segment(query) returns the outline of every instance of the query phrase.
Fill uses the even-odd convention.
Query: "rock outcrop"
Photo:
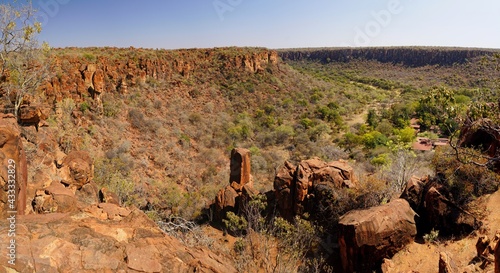
[[[491,264],[492,261],[496,261],[495,255],[495,251],[500,240],[500,230],[496,232],[495,236],[491,241],[487,235],[483,235],[479,237],[477,242],[476,245],[477,256],[481,262],[480,268],[484,268],[488,265]]]
[[[241,208],[243,203],[259,193],[253,187],[253,179],[251,175],[250,152],[248,149],[236,148],[231,151],[230,170],[230,178],[229,185],[219,191],[216,196],[214,205],[215,207],[215,216],[216,220],[220,220],[226,217],[226,213],[230,211],[238,213]]]
[[[457,145],[461,147],[469,147],[478,148],[482,149],[482,152],[486,154],[492,158],[496,158],[500,156],[500,133],[498,125],[489,119],[479,119],[475,121],[470,121],[466,122],[464,126],[460,129],[460,134]],[[494,166],[497,171],[500,171],[500,164],[497,160],[495,163],[494,161]]]
[[[83,151],[72,151],[64,158],[60,164],[58,164],[59,171],[58,173],[61,178],[61,183],[62,183],[71,188],[80,189],[86,184],[90,182],[93,178],[94,167],[93,162],[88,153]]]
[[[372,272],[377,265],[378,267],[384,258],[390,257],[400,250],[406,245],[412,241],[417,233],[416,225],[414,220],[415,214],[406,200],[402,199],[397,199],[387,204],[380,206],[364,210],[354,210],[341,217],[339,221],[339,242],[342,265],[344,272]]]
[[[0,264],[10,272],[130,272],[236,272],[229,259],[216,254],[205,248],[188,248],[175,239],[167,235],[139,209],[131,209],[126,216],[113,219],[101,217],[92,212],[56,213],[41,215],[28,215],[22,216],[18,219],[16,231],[16,254],[15,265],[11,265],[6,255],[0,255]],[[7,243],[10,239],[8,236],[7,227],[2,223],[0,230],[0,240]]]
[[[0,171],[0,217],[5,217],[12,214],[7,212],[17,212],[18,216],[25,214],[26,204],[27,174],[27,162],[21,139],[20,133],[16,118],[12,115],[9,114],[5,115],[0,115],[0,162],[1,166]]]
[[[317,158],[302,161],[296,166],[287,161],[278,171],[274,181],[274,188],[279,211],[282,217],[289,219],[295,215],[299,215],[305,212],[314,212],[315,204],[329,202],[332,195],[332,191],[343,188],[356,188],[357,179],[352,168],[344,161],[335,161],[327,163]]]
[[[0,241],[9,242],[14,239],[12,255],[0,255],[0,263],[5,272],[221,272],[236,272],[229,258],[217,254],[203,247],[189,248],[163,231],[141,211],[133,207],[120,207],[116,195],[103,188],[99,191],[93,180],[93,161],[87,152],[74,151],[66,155],[60,154],[53,160],[42,161],[47,173],[36,172],[35,176],[37,188],[34,192],[34,196],[30,197],[32,208],[29,215],[18,215],[15,222],[0,221]],[[20,162],[22,147],[18,147],[19,135],[9,127],[1,127],[6,118],[0,120],[0,140],[5,140],[0,152],[5,159],[14,158],[16,162]],[[17,163],[16,173],[20,173],[21,164]],[[15,239],[11,234],[15,231]]]
[[[495,267],[495,273],[500,273],[500,244],[497,244],[494,251]]]
[[[64,98],[71,98],[77,102],[81,101],[85,95],[99,100],[101,95],[108,92],[115,92],[126,93],[129,87],[145,84],[149,80],[156,81],[160,80],[178,85],[182,84],[182,79],[191,79],[193,75],[204,73],[209,69],[222,72],[226,71],[250,73],[259,73],[270,67],[278,65],[278,52],[262,48],[234,48],[163,50],[103,48],[94,48],[78,49],[68,48],[60,50],[54,49],[55,56],[53,71],[65,71],[62,75],[52,78],[43,84],[41,88],[50,100],[60,101]]]
[[[236,191],[241,191],[246,184],[250,187],[253,187],[253,182],[251,178],[251,174],[250,171],[251,167],[250,158],[250,151],[246,149],[240,148],[236,148],[231,151],[230,170],[230,184]]]
[[[441,235],[460,235],[467,234],[478,227],[479,223],[472,214],[468,212],[453,202],[448,198],[448,194],[445,188],[437,182],[437,178],[431,179],[427,177],[420,179],[413,177],[408,181],[405,189],[400,197],[407,200],[412,208],[419,216],[417,219],[417,226],[420,234],[424,234],[434,229],[439,230]]]
[[[449,255],[444,252],[440,252],[439,255],[439,273],[454,273],[458,271],[453,269],[451,258],[450,260],[450,258]]]
[[[24,125],[33,125],[38,129],[39,125],[45,123],[45,121],[49,115],[49,107],[47,107],[39,105],[22,105],[19,109],[19,122]]]

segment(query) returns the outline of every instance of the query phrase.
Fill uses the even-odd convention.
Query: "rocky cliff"
[[[63,49],[55,49],[52,67],[54,75],[41,87],[49,99],[61,100],[62,98],[71,97],[78,102],[84,96],[99,97],[101,93],[118,91],[125,94],[129,87],[143,84],[147,82],[162,81],[176,85],[189,81],[194,82],[203,82],[203,77],[212,74],[241,72],[256,73],[262,72],[270,65],[278,65],[278,52],[260,48],[225,48],[169,50],[101,48],[65,48]]]
[[[389,47],[387,48],[336,48],[314,49],[289,49],[279,51],[279,56],[284,60],[290,60],[294,61],[303,60],[310,60],[324,62],[336,61],[337,62],[348,62],[355,59],[366,60],[373,60],[384,63],[389,63],[402,64],[406,66],[415,67],[429,65],[440,65],[449,66],[455,64],[462,64],[474,58],[481,56],[494,54],[497,50],[458,48],[423,48],[395,47]]]

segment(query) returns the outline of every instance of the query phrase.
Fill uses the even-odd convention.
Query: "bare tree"
[[[10,103],[9,107],[16,117],[18,117],[20,107],[30,95],[33,96],[42,82],[47,78],[48,72],[48,65],[46,61],[47,57],[48,49],[47,45],[40,46],[36,36],[41,32],[42,28],[40,23],[36,21],[36,11],[33,7],[30,1],[26,4],[15,3],[13,4],[0,4],[0,29],[1,33],[0,42],[0,83],[1,93]]]

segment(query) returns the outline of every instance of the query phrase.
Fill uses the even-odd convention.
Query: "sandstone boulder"
[[[38,128],[39,125],[45,121],[48,117],[48,112],[49,112],[47,107],[43,107],[39,105],[24,105],[19,108],[19,121],[21,124],[28,125],[34,125]]]
[[[0,217],[6,217],[9,211],[17,211],[17,214],[21,215],[25,213],[26,205],[27,173],[27,165],[26,156],[24,151],[19,129],[16,118],[12,115],[8,114],[6,115],[0,114],[0,163],[2,167],[0,169]]]
[[[230,211],[236,212],[238,207],[236,206],[239,202],[240,194],[230,185],[229,185],[219,191],[216,197],[215,204],[215,215],[218,220],[225,218],[227,212]]]
[[[448,198],[449,194],[444,186],[439,183],[439,178],[435,178],[431,179],[427,177],[422,178],[412,177],[408,182],[400,198],[406,199],[419,217],[417,219],[417,226],[420,235],[430,232],[432,229],[439,230],[441,235],[459,235],[467,234],[476,228],[480,224],[473,215],[462,208],[453,202]]]
[[[37,191],[34,201],[34,208],[33,208],[36,213],[47,213],[60,212],[60,213],[76,211],[78,209],[77,204],[77,200],[75,195],[73,191],[67,188],[59,182],[53,182],[50,186],[42,190]]]
[[[422,200],[423,202],[423,196],[426,184],[428,183],[429,179],[429,177],[420,178],[415,176],[412,176],[409,181],[408,181],[404,190],[400,198],[402,198],[408,201],[413,210],[418,211],[418,210],[421,205]]]
[[[333,198],[335,191],[345,188],[356,188],[357,179],[352,169],[347,162],[342,160],[330,162],[325,162],[317,158],[307,160],[302,161],[296,166],[287,161],[278,171],[274,181],[274,189],[278,208],[281,216],[287,219],[291,219],[295,215],[299,215],[308,212],[312,215],[317,214],[318,210],[324,211],[318,207],[325,208],[335,202]]]
[[[63,184],[79,189],[84,185],[90,182],[93,178],[93,167],[94,169],[93,161],[88,153],[84,151],[72,151],[63,159],[59,171],[59,175]]]
[[[458,272],[452,268],[452,262],[449,256],[444,252],[440,252],[439,257],[439,273],[453,273]]]
[[[100,190],[99,191],[99,200],[104,203],[110,203],[118,205],[120,205],[120,201],[118,195],[115,193],[110,191],[105,187]]]
[[[440,193],[436,187],[431,187],[426,193],[424,197],[425,210],[424,214],[425,223],[430,224],[435,229],[439,230],[443,234],[449,235],[450,234],[468,234],[478,226],[478,222],[475,217],[452,202]]]
[[[406,200],[402,199],[397,199],[387,204],[380,206],[364,210],[354,210],[341,217],[339,221],[339,242],[342,265],[344,272],[370,272],[381,263],[384,258],[390,257],[400,250],[406,245],[412,241],[417,232],[414,219],[415,213],[411,208]]]

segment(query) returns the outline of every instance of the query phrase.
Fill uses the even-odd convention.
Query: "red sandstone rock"
[[[57,213],[38,215],[27,215],[19,217],[16,233],[16,264],[12,266],[8,264],[6,255],[0,255],[0,263],[9,272],[66,272],[186,272],[237,273],[236,269],[232,266],[230,258],[218,255],[204,247],[190,248],[184,245],[178,240],[167,235],[162,231],[140,210],[132,210],[129,216],[113,221],[97,218],[90,214],[78,212],[61,214]],[[8,232],[0,232],[0,241],[9,242]],[[5,225],[0,221],[0,230],[5,230]]]
[[[251,168],[250,161],[250,151],[247,149],[240,148],[236,148],[231,151],[230,172],[230,183],[236,191],[241,191],[244,185],[249,184],[252,186],[251,176],[250,172]]]
[[[23,147],[19,130],[16,119],[13,115],[8,114],[6,115],[0,115],[0,165],[2,166],[0,169],[0,187],[2,190],[0,193],[0,216],[6,217],[9,211],[17,211],[17,214],[21,215],[25,213],[26,205],[27,173],[27,167],[26,156]],[[15,191],[15,198],[9,198],[12,192],[8,192],[9,188],[9,185],[15,185],[15,187],[10,186],[10,189]],[[10,181],[15,181],[15,183],[10,183]]]
[[[93,162],[88,153],[83,151],[73,151],[65,157],[62,161],[62,165],[59,171],[59,174],[62,179],[62,183],[70,186],[79,189],[85,184],[90,182],[93,178]]]
[[[398,199],[384,205],[364,210],[358,210],[352,211],[341,217],[339,221],[339,241],[342,265],[344,272],[371,272],[374,268],[376,264],[381,262],[383,258],[390,257],[403,248],[404,246],[412,241],[417,232],[414,219],[415,213],[411,208],[406,200],[402,199]]]
[[[494,251],[495,267],[495,273],[500,273],[500,244],[497,244]]]
[[[328,203],[329,200],[323,200],[332,194],[325,193],[344,188],[355,188],[357,183],[357,179],[351,167],[344,161],[340,160],[327,163],[317,158],[307,160],[301,161],[296,167],[288,162],[278,171],[274,181],[274,188],[279,211],[282,217],[290,219],[309,210],[307,204],[312,203],[313,205],[322,202]],[[315,211],[308,211],[313,214]],[[334,201],[330,200],[330,203]]]
[[[439,273],[453,273],[457,271],[452,268],[452,262],[450,258],[445,252],[441,252],[439,255]]]

